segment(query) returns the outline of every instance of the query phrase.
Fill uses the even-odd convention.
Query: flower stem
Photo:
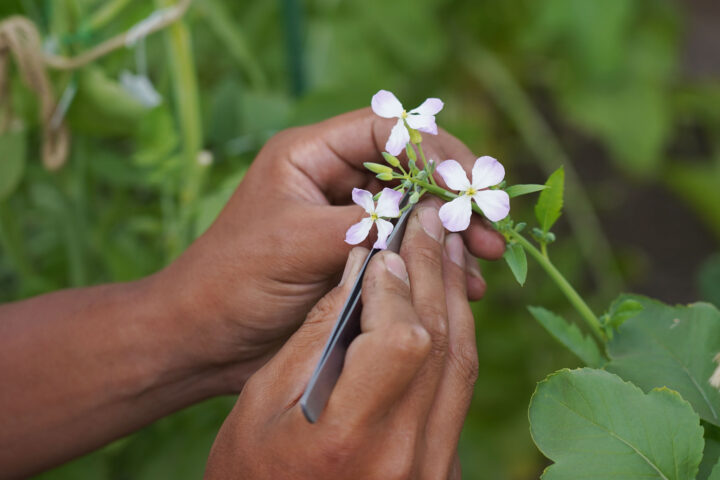
[[[428,172],[428,177],[430,181],[431,184],[436,186],[437,184],[433,176],[430,171],[426,156],[422,147],[421,143],[417,143],[417,148],[419,152],[423,162],[423,166]]]
[[[557,285],[572,305],[586,322],[592,331],[602,343],[606,341],[606,336],[601,327],[600,322],[587,304],[572,286],[553,264],[546,255],[542,253],[523,236],[519,233],[513,230],[508,231],[509,236],[524,248],[540,265]]]
[[[519,233],[510,229],[507,233],[510,237],[524,248],[540,265],[563,293],[571,304],[585,321],[589,327],[599,340],[604,343],[606,340],[606,336],[601,327],[600,322],[588,305],[551,261],[546,254],[544,254],[533,245],[523,236]],[[440,187],[415,179],[410,179],[417,185],[431,193],[445,200],[452,200],[458,196]],[[482,215],[482,210],[473,202],[472,207],[475,212]]]

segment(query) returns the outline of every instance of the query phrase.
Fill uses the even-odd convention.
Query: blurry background
[[[565,213],[550,253],[599,314],[619,291],[645,293],[669,302],[720,301],[720,3],[709,0],[514,0],[494,1],[464,0],[195,0],[181,22],[76,70],[49,69],[52,91],[65,107],[52,112],[70,129],[71,147],[66,164],[53,172],[43,167],[37,96],[23,84],[13,59],[6,74],[10,84],[0,103],[0,301],[10,301],[61,288],[138,278],[160,269],[211,223],[260,147],[276,131],[369,105],[370,98],[380,87],[395,92],[405,105],[415,106],[428,96],[442,97],[446,106],[437,121],[480,154],[490,154],[505,163],[509,183],[542,183],[550,172],[564,163],[569,179]],[[527,286],[519,289],[503,263],[483,265],[489,285],[486,299],[475,306],[481,370],[476,393],[460,447],[466,479],[536,479],[547,462],[531,443],[526,411],[535,383],[557,368],[578,365],[531,319],[524,306],[537,303],[576,319],[552,284],[532,265]],[[234,399],[221,397],[182,411],[102,450],[38,477],[45,479],[200,479],[211,442]],[[0,21],[18,13],[38,25],[45,51],[70,56],[126,30],[173,0],[2,0]],[[531,196],[513,201],[514,218],[532,219]]]

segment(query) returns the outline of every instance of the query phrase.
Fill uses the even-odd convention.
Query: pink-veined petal
[[[421,115],[426,115],[433,116],[440,112],[445,104],[438,98],[428,98],[418,107],[410,111],[410,113],[417,113]]]
[[[495,158],[488,156],[483,156],[476,159],[475,163],[472,170],[472,187],[478,190],[499,184],[503,180],[505,173],[504,167]]]
[[[393,93],[385,90],[380,90],[372,97],[371,106],[374,113],[385,118],[397,118],[401,117],[404,110],[400,102]]]
[[[435,135],[437,135],[438,131],[434,116],[429,115],[425,115],[409,114],[406,119],[407,122],[410,127],[419,131]]]
[[[375,222],[378,232],[376,241],[372,248],[379,249],[387,249],[387,239],[393,229],[393,224],[386,220],[381,219],[377,219]]]
[[[462,166],[455,160],[450,159],[442,162],[437,166],[436,171],[440,174],[447,185],[450,189],[460,191],[466,190],[471,186],[466,173]]]
[[[372,227],[373,221],[370,217],[366,217],[359,222],[353,225],[347,230],[346,235],[345,242],[352,245],[355,245],[360,243],[367,237],[371,227]]]
[[[353,188],[352,195],[352,199],[354,203],[362,207],[368,214],[372,214],[375,212],[375,208],[373,199],[373,195],[368,191],[363,189]]]
[[[402,191],[398,191],[388,188],[384,188],[380,195],[375,212],[379,217],[394,218],[399,216],[399,203],[402,199],[403,193]]]
[[[484,214],[490,221],[498,221],[503,219],[509,214],[510,206],[509,196],[504,190],[482,190],[473,195],[473,198]]]
[[[442,206],[439,211],[439,217],[444,227],[451,232],[459,232],[467,229],[469,225],[472,212],[471,197],[463,195],[447,203]]]
[[[399,119],[395,126],[392,129],[385,147],[386,151],[392,155],[397,156],[405,149],[406,145],[410,140],[410,136],[408,131],[404,124],[402,119]]]

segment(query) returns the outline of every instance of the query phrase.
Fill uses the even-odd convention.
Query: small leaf
[[[522,286],[526,280],[527,274],[527,258],[524,249],[518,244],[510,244],[507,248],[503,256],[518,283]]]
[[[529,413],[532,437],[539,449],[555,463],[546,469],[541,478],[545,480],[575,480],[581,478],[640,480],[654,479],[673,480],[693,480],[698,470],[703,450],[703,432],[697,413],[678,393],[666,388],[652,390],[647,394],[631,383],[603,370],[585,368],[576,370],[562,370],[551,375],[539,384],[532,398]]]
[[[641,312],[644,308],[642,304],[636,300],[629,298],[622,298],[622,297],[612,303],[607,317],[606,327],[616,329],[626,321]]]
[[[505,190],[509,197],[512,198],[519,196],[528,194],[544,190],[548,188],[546,185],[530,184],[518,184],[506,188]]]
[[[574,354],[588,366],[597,368],[601,367],[606,362],[597,345],[593,339],[587,335],[583,335],[577,325],[568,323],[565,319],[543,308],[530,306],[528,309],[538,322],[557,340]]]
[[[26,157],[26,138],[24,129],[23,130],[10,131],[0,134],[0,202],[8,197],[15,191],[21,180],[25,169]]]
[[[552,226],[560,216],[563,204],[564,178],[564,169],[561,167],[550,175],[546,183],[547,189],[542,191],[535,207],[535,214],[541,228],[544,232],[548,232]]]
[[[712,360],[720,350],[720,311],[710,304],[698,303],[687,306],[671,306],[637,295],[619,297],[617,303],[629,298],[638,302],[645,308],[621,325],[606,346],[610,361],[605,368],[614,373],[648,391],[654,388],[665,386],[679,392],[693,407],[704,421],[720,426],[720,392],[708,382],[717,366]]]

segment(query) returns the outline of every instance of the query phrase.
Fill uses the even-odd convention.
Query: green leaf
[[[522,286],[526,280],[527,274],[527,258],[524,249],[518,244],[512,244],[507,247],[503,256],[518,283]]]
[[[541,307],[537,307],[529,306],[528,309],[535,318],[551,335],[580,359],[587,366],[599,368],[606,362],[594,340],[589,335],[584,335],[575,324],[571,324],[561,317]]]
[[[621,297],[611,304],[609,311],[605,317],[604,326],[606,332],[611,339],[614,335],[614,330],[620,327],[625,321],[641,312],[643,308],[642,304],[636,300],[628,298]]]
[[[720,392],[707,383],[716,366],[712,359],[720,350],[720,312],[714,306],[704,303],[673,307],[641,296],[623,296],[643,304],[643,310],[623,323],[607,346],[607,351],[611,360],[606,369],[637,385],[646,391],[665,386],[679,392],[699,414],[702,419],[715,425],[720,425]]]
[[[546,183],[547,189],[542,191],[535,207],[535,214],[540,226],[544,232],[548,232],[552,226],[560,216],[563,203],[564,177],[564,169],[561,167],[550,175]]]
[[[720,480],[720,461],[717,462],[711,472],[709,478],[708,476],[708,480]]]
[[[665,388],[652,390],[647,395],[634,385],[606,371],[585,368],[571,371],[566,369],[553,374],[539,384],[532,398],[529,410],[532,437],[540,450],[555,463],[546,469],[541,478],[545,480],[575,480],[579,478],[638,480],[656,479],[673,480],[690,480],[695,478],[702,457],[703,445],[703,430],[699,424],[699,417],[678,393]]]
[[[506,192],[509,196],[511,198],[536,192],[544,190],[548,188],[546,185],[530,184],[519,184],[510,186],[505,189]]]
[[[11,130],[0,135],[0,201],[8,197],[15,191],[21,180],[25,169],[26,157],[26,136],[24,130]]]

